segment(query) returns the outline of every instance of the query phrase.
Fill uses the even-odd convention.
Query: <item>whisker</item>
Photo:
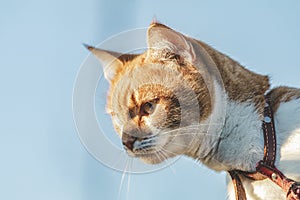
[[[192,125],[184,127],[182,127],[175,129],[164,132],[163,133],[163,134],[167,134],[172,132],[181,131],[185,131],[198,130],[198,131],[204,126],[219,125],[217,126],[222,125],[224,124],[220,123],[210,123],[208,124],[204,124]]]
[[[119,152],[117,157],[118,157],[114,163],[113,163],[111,167],[113,168],[121,161],[122,157],[123,156],[119,156],[125,151],[121,151]]]
[[[202,129],[202,132],[201,129],[195,127],[192,127],[188,128],[180,128],[172,130],[167,131],[163,131],[160,135],[163,135],[175,132],[189,132],[193,131],[197,133],[201,131],[201,133],[204,133]],[[208,132],[208,128],[207,130],[204,132]]]
[[[168,153],[172,154],[176,156],[178,155],[176,154],[175,153],[168,150],[164,148],[161,148],[160,150],[165,152]]]
[[[166,162],[168,158],[167,155],[165,155],[163,151],[159,151],[156,153],[162,157],[162,159],[160,159],[161,162],[164,161]],[[172,171],[172,170],[171,169],[171,171]]]
[[[160,159],[161,162],[167,159],[166,155],[165,157],[163,153],[164,152],[159,151],[158,153],[157,151],[158,156],[159,154],[162,159]]]
[[[120,184],[118,194],[118,198],[116,199],[121,200],[121,194],[124,181],[128,165],[128,160],[126,160],[126,163],[125,168],[122,175]]]
[[[186,149],[187,145],[186,145],[174,142],[173,143],[173,139],[170,143],[173,145],[180,146],[181,147],[185,147]]]
[[[174,175],[176,175],[176,170],[175,172],[174,168],[171,168],[173,167],[169,164],[168,166]],[[161,152],[162,156],[166,159],[165,160],[168,158],[167,155],[164,154],[164,150],[165,151],[163,148]]]
[[[129,173],[128,176],[127,188],[127,192],[126,199],[129,200],[129,195],[130,187],[131,173]],[[133,160],[131,157],[130,161],[129,170],[131,170],[133,162]]]
[[[202,135],[212,135],[207,133],[208,132],[201,132],[197,133],[193,132],[189,132],[183,133],[184,132],[180,132],[176,133],[170,136],[176,137],[174,136],[187,135],[199,135],[197,134]],[[167,132],[169,133],[158,135],[159,136],[163,136],[169,134],[171,134],[171,132]]]
[[[193,131],[196,132],[201,130],[199,128],[195,128],[191,127],[189,128],[180,128],[172,130],[165,131],[160,134],[162,135],[169,134],[175,132],[189,132]]]
[[[159,158],[160,162],[163,162],[163,159],[161,158],[162,154],[161,156],[160,152],[158,152],[156,153],[158,160]]]
[[[210,136],[208,135],[212,136],[214,135],[206,133],[202,132],[204,133],[180,133],[173,135],[170,136],[172,137],[176,137],[190,135],[195,137],[199,135],[201,135]]]
[[[168,153],[173,155],[174,156],[178,156],[178,154],[175,154],[175,153],[168,150],[164,148],[163,148],[160,150],[166,153],[164,154],[168,154]],[[166,155],[166,157],[167,157],[167,156]]]
[[[194,135],[195,137],[200,135],[209,136],[215,137],[216,135],[205,132],[200,132],[194,133],[196,132],[184,133],[180,132],[171,136],[174,137],[189,135]],[[172,132],[165,132],[165,133],[158,135],[160,136],[167,135],[165,134],[169,134]]]

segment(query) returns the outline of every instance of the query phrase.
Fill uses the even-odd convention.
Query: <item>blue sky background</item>
[[[96,45],[110,36],[125,30],[147,26],[155,15],[162,22],[177,30],[204,41],[242,63],[249,69],[271,76],[273,85],[287,85],[300,87],[300,61],[299,56],[300,36],[300,2],[296,0],[280,1],[232,1],[142,1],[67,0],[63,1],[55,0],[35,0],[23,1],[12,0],[0,2],[0,132],[0,199],[88,200],[118,200],[118,192],[122,174],[105,167],[88,154],[80,142],[76,132],[72,116],[72,91],[77,72],[88,52],[82,47],[81,42]],[[218,174],[189,159],[181,159],[171,167],[175,172],[168,168],[155,173],[131,176],[129,191],[125,179],[121,192],[121,200],[209,199],[226,199],[225,182],[225,173]]]

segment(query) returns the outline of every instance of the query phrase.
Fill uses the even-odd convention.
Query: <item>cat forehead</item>
[[[131,99],[133,98],[137,101],[142,101],[151,98],[155,98],[163,96],[170,96],[175,88],[179,86],[179,81],[174,80],[175,75],[179,75],[176,73],[166,72],[165,70],[149,68],[151,69],[146,70],[147,67],[143,67],[143,69],[139,69],[133,72],[129,72],[124,74],[120,79],[120,80],[115,83],[114,88],[110,92],[114,97],[112,100],[118,101],[119,98]],[[174,83],[177,82],[177,84]]]
[[[141,66],[123,73],[118,80],[113,83],[108,94],[108,108],[115,108],[112,110],[124,109],[128,108],[122,106],[127,106],[132,102],[130,101],[135,101],[139,104],[152,99],[166,97],[170,97],[174,95],[174,91],[179,87],[182,81],[181,75],[177,72],[175,70],[165,69],[159,64],[148,64],[150,65]]]
[[[153,59],[145,59],[143,56],[142,58],[125,63],[123,67],[119,70],[114,78],[111,83],[111,87],[114,88],[121,84],[123,84],[130,88],[140,86],[140,84],[150,84],[154,83],[161,84],[165,83],[165,79],[167,79],[172,76],[179,74],[180,66],[173,62],[162,62],[161,60]],[[129,81],[131,86],[127,86]]]
[[[153,69],[158,68],[156,67],[169,66],[167,67],[174,66],[179,66],[182,60],[179,59],[180,55],[175,54],[168,50],[164,49],[165,50],[158,49],[148,48],[148,50],[143,53],[138,55],[132,56],[132,59],[123,60],[123,67],[119,68],[116,75],[121,75],[129,71],[142,67],[147,70],[152,68]],[[131,55],[129,54],[124,54],[126,58],[126,56]],[[120,58],[123,56],[122,53],[121,56],[118,57]]]

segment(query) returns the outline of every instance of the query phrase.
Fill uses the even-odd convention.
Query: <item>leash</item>
[[[287,200],[300,200],[300,183],[286,177],[281,171],[277,169],[275,165],[276,155],[276,136],[274,119],[272,110],[270,102],[270,97],[267,95],[265,98],[266,102],[264,110],[264,118],[262,126],[263,130],[264,138],[264,155],[263,160],[259,161],[256,166],[256,172],[246,172],[238,170],[234,170],[228,171],[231,177],[234,186],[235,192],[236,200],[247,200],[245,190],[242,183],[241,178],[242,177],[248,178],[254,180],[262,180],[267,178],[279,186],[287,195]]]

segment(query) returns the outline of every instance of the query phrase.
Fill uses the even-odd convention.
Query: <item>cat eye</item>
[[[130,107],[128,114],[129,112],[129,117],[132,119],[136,117],[137,115],[141,116],[145,116],[149,115],[153,113],[156,107],[156,105],[159,101],[159,98],[155,98],[157,99],[154,99],[148,102],[146,102],[141,105],[139,111],[137,107],[131,108]]]
[[[143,110],[142,111],[146,114],[152,114],[154,110],[154,104],[150,102],[146,102],[142,107]]]
[[[153,113],[155,109],[157,102],[158,104],[159,98],[158,98],[156,99],[155,99],[151,101],[145,103],[141,106],[140,115],[148,115]]]

